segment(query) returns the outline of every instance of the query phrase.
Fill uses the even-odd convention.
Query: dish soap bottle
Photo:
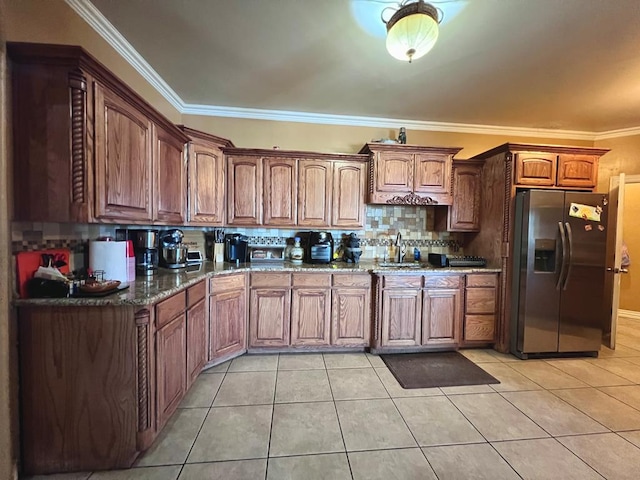
[[[291,263],[298,264],[302,264],[304,255],[304,251],[300,244],[300,237],[294,237],[294,245],[291,250]]]

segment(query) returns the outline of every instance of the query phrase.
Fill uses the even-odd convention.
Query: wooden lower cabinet
[[[188,306],[186,317],[187,367],[187,389],[193,383],[206,363],[208,358],[208,321],[206,295],[206,287],[205,280],[193,287],[189,288],[187,292]]]
[[[283,288],[264,288],[252,289],[250,295],[250,332],[249,347],[284,347],[290,345],[290,302],[291,290],[288,286]]]
[[[187,371],[186,358],[187,354],[186,335],[186,314],[183,313],[156,332],[156,356],[157,420],[158,430],[162,427],[173,413],[186,392],[187,378]]]
[[[457,347],[461,340],[463,305],[463,297],[461,287],[463,283],[463,275],[426,275],[422,276],[384,275],[378,279],[379,302],[377,327],[379,338],[374,344],[378,347]]]
[[[149,447],[155,435],[154,408],[154,371],[153,312],[145,308],[135,311],[133,306],[21,306],[18,310],[20,381],[20,433],[22,474],[27,475],[126,468],[132,465],[141,450]]]
[[[331,308],[331,290],[328,288],[299,288],[292,291],[291,318],[291,345],[321,346],[330,344]]]
[[[218,361],[235,357],[245,352],[247,347],[246,336],[247,313],[246,302],[246,277],[244,273],[215,277],[210,280],[210,288],[211,294],[209,298],[210,324],[209,361]]]
[[[461,295],[459,289],[432,288],[434,289],[424,289],[423,296],[422,325],[422,345],[448,345],[450,344],[457,345],[460,339],[461,317],[462,312],[461,305]]]
[[[382,333],[381,344],[383,347],[390,346],[413,346],[420,345],[421,319],[421,290],[417,288],[408,288],[404,289],[387,289],[382,292]]]
[[[495,342],[495,330],[497,306],[498,305],[497,296],[498,274],[471,274],[467,275],[465,294],[465,307],[463,327],[463,344],[472,346],[479,344],[489,344]]]
[[[370,287],[350,288],[340,287],[342,288],[334,288],[332,294],[332,309],[331,344],[338,346],[369,346],[370,342],[371,309],[370,306]],[[364,280],[370,284],[370,276],[367,274]]]
[[[249,348],[324,347],[336,346],[361,348],[370,345],[371,306],[370,301],[371,275],[361,274],[297,273],[292,274],[272,273],[256,273],[251,275]]]

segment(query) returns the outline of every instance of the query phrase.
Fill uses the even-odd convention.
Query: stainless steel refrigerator
[[[608,196],[600,194],[565,191],[528,190],[517,193],[515,206],[514,259],[511,323],[511,352],[523,359],[536,356],[559,356],[573,354],[597,355],[601,342],[601,330],[606,316],[604,295],[607,210]]]

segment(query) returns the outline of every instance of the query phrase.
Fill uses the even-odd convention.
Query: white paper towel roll
[[[127,259],[127,241],[90,241],[89,250],[89,268],[93,271],[100,270],[104,270],[104,280],[117,280],[124,282],[128,282]]]

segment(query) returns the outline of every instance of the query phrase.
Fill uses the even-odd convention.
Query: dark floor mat
[[[407,389],[490,384],[501,383],[459,352],[449,352],[410,353],[404,354],[384,354],[380,356],[402,387]]]

